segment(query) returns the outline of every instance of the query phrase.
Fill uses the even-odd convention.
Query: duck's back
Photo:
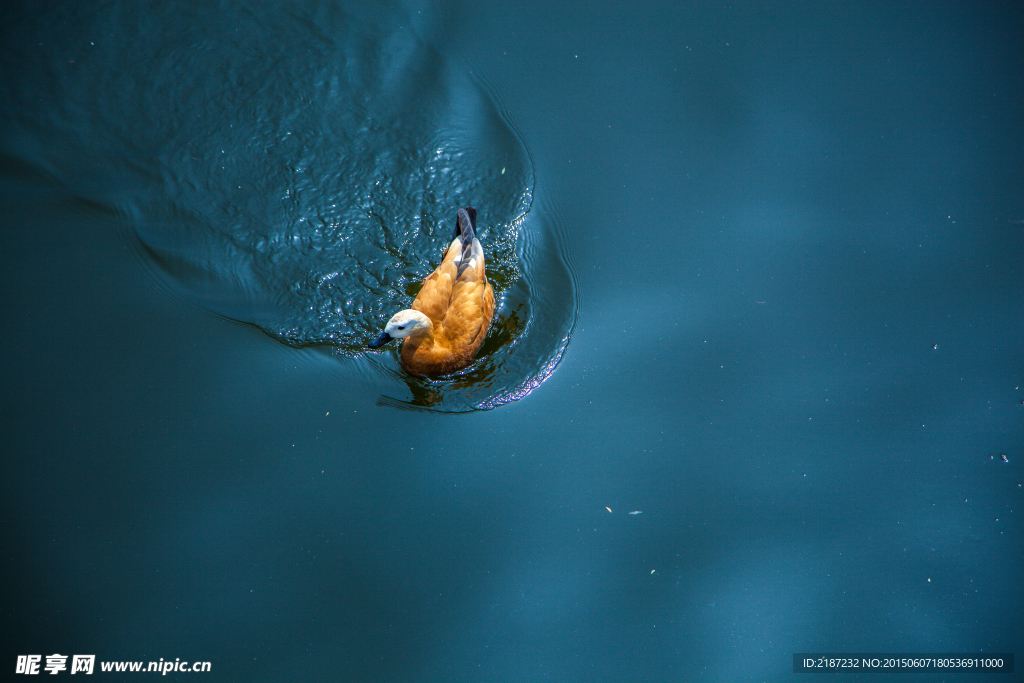
[[[404,341],[401,355],[403,364],[411,374],[447,374],[469,364],[485,339],[495,308],[493,290],[485,275],[485,261],[481,246],[471,228],[454,240],[445,253],[441,265],[423,281],[423,286],[411,307],[423,313],[430,319],[434,329],[434,344],[408,338]]]

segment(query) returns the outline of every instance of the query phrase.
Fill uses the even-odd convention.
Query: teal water
[[[1021,13],[1015,5],[955,6],[698,5],[396,4],[74,3],[12,7],[0,25],[0,183],[3,206],[2,438],[6,663],[26,654],[96,654],[98,661],[210,660],[209,680],[793,680],[793,652],[1021,652],[1024,447],[1024,162]],[[455,378],[413,381],[400,371],[395,353],[362,349],[435,264],[459,205],[476,205],[500,310],[479,362]]]

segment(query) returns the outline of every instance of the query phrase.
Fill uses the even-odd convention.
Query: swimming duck
[[[387,324],[384,332],[368,346],[375,349],[394,339],[404,339],[401,352],[401,364],[411,375],[440,375],[452,373],[470,364],[485,339],[495,307],[493,290],[485,275],[485,260],[481,245],[475,235],[476,211],[472,206],[458,209],[454,238],[437,269],[423,280],[422,288],[410,308],[396,313]]]

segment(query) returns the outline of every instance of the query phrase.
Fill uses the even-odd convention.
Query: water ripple
[[[47,35],[30,36],[8,54],[4,64],[37,71],[4,87],[20,116],[11,122],[9,157],[62,182],[84,201],[128,217],[140,264],[158,280],[157,286],[215,314],[254,325],[289,347],[329,347],[342,359],[375,368],[385,403],[444,411],[492,408],[524,396],[550,376],[565,350],[575,317],[575,281],[550,221],[532,216],[535,176],[529,151],[495,89],[458,67],[407,28],[412,23],[395,8],[348,4],[258,12],[217,4],[190,7],[190,21],[168,21],[174,32],[150,30],[162,12],[180,12],[177,7],[106,6],[88,14],[44,17]],[[499,309],[478,361],[456,375],[436,381],[410,378],[398,369],[395,349],[367,355],[364,348],[394,312],[408,306],[450,239],[456,208],[471,204],[478,209],[478,227]],[[97,36],[85,50],[79,35]]]

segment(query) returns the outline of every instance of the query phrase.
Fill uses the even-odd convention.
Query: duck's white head
[[[383,333],[375,340],[369,344],[369,348],[377,348],[394,339],[406,338],[420,331],[429,332],[432,328],[432,323],[426,315],[419,311],[407,309],[398,312],[388,322]]]

